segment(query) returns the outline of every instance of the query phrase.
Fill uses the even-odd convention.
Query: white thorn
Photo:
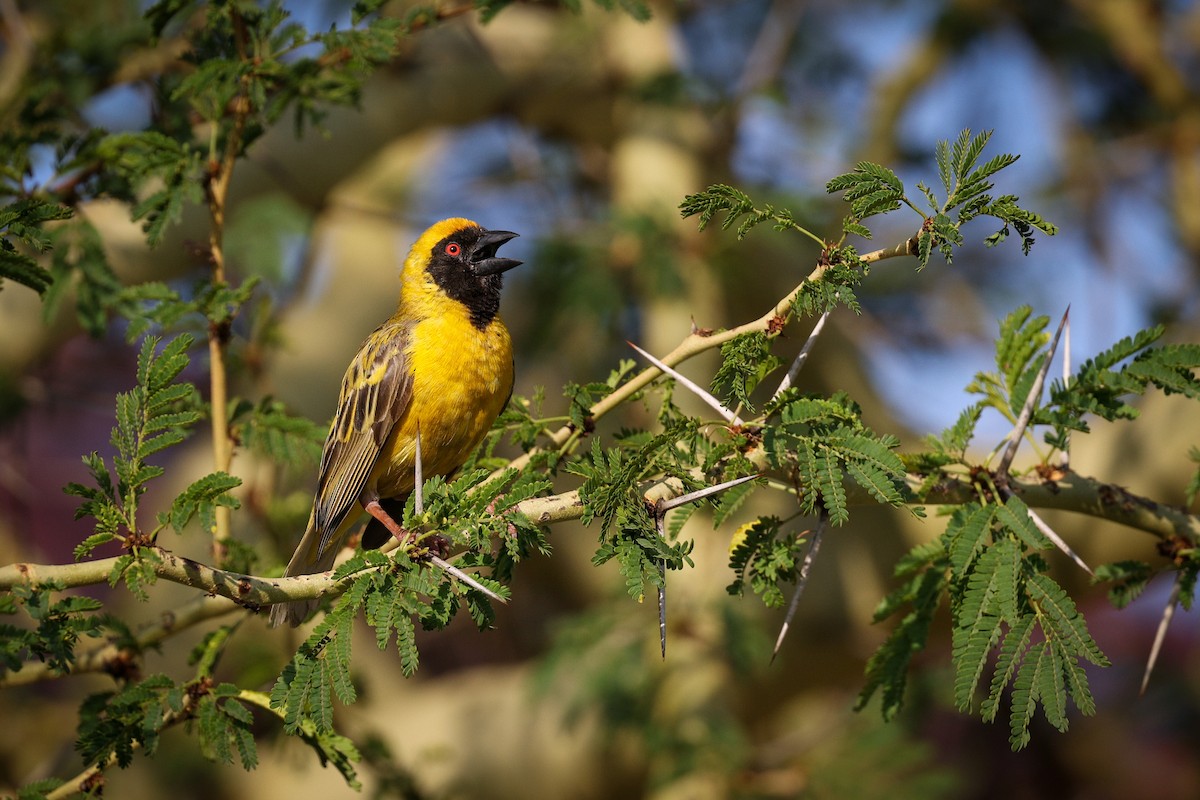
[[[789,607],[774,646],[771,658],[772,663],[776,658],[789,629],[791,622],[798,607],[799,600],[807,583],[813,563],[820,546],[823,533],[827,519],[826,513],[822,512],[819,524],[811,536],[809,548],[801,565],[797,580],[797,584],[792,596]]]
[[[486,587],[466,573],[438,556],[430,554],[428,557],[431,562],[449,574],[457,578],[479,592],[503,604],[507,604],[507,600]]]
[[[707,391],[674,369],[641,348],[631,342],[627,342],[630,346],[655,366],[697,395],[703,401],[715,410],[728,422],[734,425],[743,425],[742,420]]]
[[[801,369],[805,363],[811,350],[822,330],[831,312],[826,310],[819,318],[804,345],[790,366],[788,371],[771,398],[774,399],[784,391],[794,385]]]
[[[422,515],[424,512],[423,493],[423,470],[420,426],[418,421],[417,427],[415,447],[414,507],[416,515]]]
[[[662,501],[659,505],[659,512],[664,513],[679,506],[702,499],[737,485],[756,479],[761,476],[756,474],[738,478],[691,492],[677,497]]]
[[[1085,562],[1033,509],[1028,509],[1028,515],[1041,532],[1059,549],[1090,575],[1095,576],[1094,572]]]
[[[996,469],[1000,481],[1006,484],[1008,471],[1040,397],[1042,388],[1061,335],[1069,317],[1069,305],[1056,331],[1047,354],[1031,388],[1015,424],[1008,438],[1008,445]]]
[[[1140,690],[1140,694],[1144,694],[1148,686],[1149,679],[1156,664],[1169,625],[1173,617],[1180,595],[1180,575],[1176,579],[1156,632],[1155,638],[1149,655]]]

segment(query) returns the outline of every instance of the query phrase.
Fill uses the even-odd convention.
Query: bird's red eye
[[[446,244],[445,252],[448,256],[457,257],[461,252],[460,244],[453,242]]]

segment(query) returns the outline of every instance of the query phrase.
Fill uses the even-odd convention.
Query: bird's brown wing
[[[411,401],[413,378],[405,351],[409,336],[408,328],[399,322],[389,321],[368,336],[344,376],[334,419],[322,455],[318,485],[313,508],[313,523],[320,536],[316,551],[312,556],[315,560],[332,544],[330,540],[361,495],[386,440]]]

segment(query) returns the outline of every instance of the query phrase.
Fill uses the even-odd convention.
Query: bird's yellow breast
[[[405,354],[413,375],[411,404],[388,438],[369,478],[383,498],[403,496],[413,489],[417,432],[420,431],[424,476],[445,475],[457,469],[479,445],[507,401],[513,386],[513,357],[510,335],[500,319],[493,319],[482,331],[471,324],[467,314],[444,308],[447,313],[423,319],[413,325]]]

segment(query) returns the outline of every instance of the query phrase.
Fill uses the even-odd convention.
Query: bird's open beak
[[[497,257],[496,252],[501,245],[519,235],[508,231],[492,231],[484,230],[478,240],[471,258],[472,268],[476,275],[482,276],[501,273],[520,265],[522,261],[507,258]]]

